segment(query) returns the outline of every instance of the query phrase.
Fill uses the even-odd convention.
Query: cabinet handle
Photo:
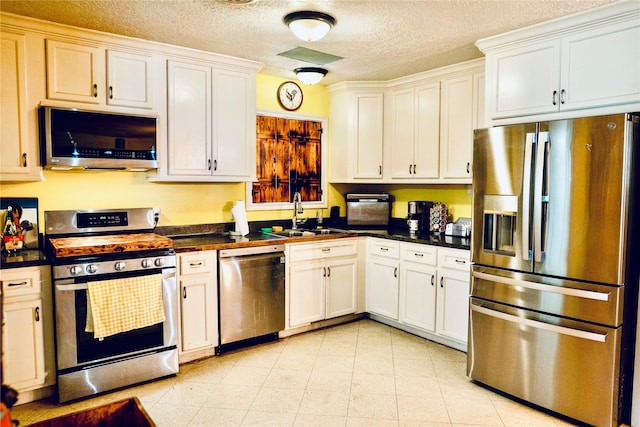
[[[444,287],[443,284],[444,277],[441,277],[440,280],[440,287],[442,288]]]
[[[23,153],[22,156],[22,161],[23,167],[27,167],[27,153]]]
[[[398,269],[396,266],[394,269],[394,277],[398,277],[397,274]]]
[[[8,285],[9,287],[16,286],[23,286],[28,284],[27,280],[22,282],[10,283]]]
[[[379,165],[379,175],[382,175],[382,167],[383,166]]]
[[[389,248],[383,247],[379,249],[381,250],[380,251],[384,252],[388,252],[389,250]]]
[[[35,307],[35,321],[38,322],[40,321],[40,318],[39,307]]]
[[[203,262],[192,262],[188,265],[190,265],[190,267],[201,267],[203,264]]]
[[[327,277],[330,277],[331,274],[330,267],[327,267]]]
[[[208,170],[211,170],[211,161],[209,158],[207,162],[208,164]]]
[[[466,171],[468,175],[470,172],[470,162],[467,162],[466,167]]]
[[[416,174],[416,164],[414,164],[413,167],[413,174]]]
[[[109,86],[109,98],[112,99],[113,99],[113,87],[111,86]]]
[[[409,174],[412,174],[412,164],[410,164],[409,167]]]
[[[561,104],[565,104],[565,98],[566,92],[563,88],[560,93],[560,102]]]
[[[183,299],[186,299],[187,297],[187,291],[185,286],[183,289]]]
[[[554,106],[557,105],[557,96],[558,92],[555,90],[554,89],[552,96],[552,103]]]
[[[425,254],[419,253],[414,253],[414,256],[417,257],[422,258],[424,255]]]
[[[458,264],[462,264],[462,265],[466,264],[466,261],[464,260],[457,259],[454,261]]]
[[[97,84],[94,84],[93,87],[93,96],[96,97],[98,96],[97,88]]]
[[[323,277],[327,277],[326,268],[327,267],[323,267]]]
[[[218,170],[217,169],[217,160],[214,160],[214,171]]]
[[[433,274],[431,277],[431,285],[434,286],[435,284],[435,277]]]
[[[331,249],[332,248],[324,248],[320,250],[324,253],[330,253]]]

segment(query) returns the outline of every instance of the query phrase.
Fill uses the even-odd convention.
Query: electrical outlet
[[[152,208],[153,211],[154,221],[157,226],[158,223],[160,218],[160,214],[161,210],[160,208]]]

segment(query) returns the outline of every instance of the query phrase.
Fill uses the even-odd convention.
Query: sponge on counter
[[[283,227],[281,226],[273,226],[272,228],[273,232],[279,232],[283,231]]]

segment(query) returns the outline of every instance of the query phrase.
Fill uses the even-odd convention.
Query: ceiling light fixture
[[[316,84],[322,80],[328,71],[324,68],[310,67],[299,67],[294,70],[299,80],[304,83],[310,85]]]
[[[322,39],[336,23],[336,19],[325,13],[313,11],[297,11],[286,15],[283,19],[284,22],[299,39],[306,41],[316,41]]]

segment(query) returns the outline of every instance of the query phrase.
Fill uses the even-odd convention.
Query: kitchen
[[[150,183],[143,174],[134,173],[126,174],[111,172],[59,172],[44,170],[44,176],[48,181],[16,184],[2,183],[3,196],[37,195],[41,205],[48,210],[69,209],[106,208],[117,206],[157,206],[161,208],[160,225],[206,224],[231,221],[231,201],[245,199],[244,184],[230,183],[214,184]],[[407,216],[406,202],[412,200],[438,200],[450,206],[457,217],[471,217],[471,196],[468,185],[423,185],[410,187],[394,184],[378,184],[370,188],[377,191],[380,187],[393,195],[396,201],[392,211],[392,218],[403,218]],[[323,86],[304,86],[305,100],[299,113],[329,116],[329,95]],[[282,79],[257,74],[257,109],[276,110],[280,109],[273,96]],[[345,208],[343,194],[353,185],[340,183],[329,187],[328,206],[339,205],[344,216]],[[266,220],[290,220],[291,210],[273,211],[249,211],[251,221]],[[71,191],[79,195],[78,200],[65,200],[59,194],[67,194]],[[308,215],[315,216],[313,209],[306,209]],[[323,210],[323,216],[328,217],[328,210]]]

